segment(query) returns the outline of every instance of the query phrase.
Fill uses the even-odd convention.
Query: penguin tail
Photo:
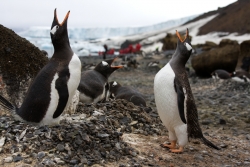
[[[0,94],[0,105],[9,111],[14,112],[16,111],[16,106],[15,106],[12,104],[6,99],[2,96]]]
[[[201,138],[201,139],[203,143],[209,147],[219,150],[221,149],[216,146],[211,142],[204,137]]]

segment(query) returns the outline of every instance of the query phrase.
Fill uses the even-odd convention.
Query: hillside
[[[239,34],[243,34],[250,33],[250,18],[249,20],[250,12],[250,1],[248,0],[238,0],[238,1],[227,6],[222,8],[218,8],[217,10],[208,12],[201,15],[191,20],[184,24],[185,25],[189,23],[195,22],[199,20],[215,14],[218,14],[218,16],[208,22],[200,28],[198,34],[196,35],[203,35],[207,34],[211,32],[227,32],[231,33],[238,32]]]

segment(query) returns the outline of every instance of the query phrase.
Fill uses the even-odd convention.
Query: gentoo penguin
[[[124,86],[123,86],[119,83],[115,81],[111,81],[110,83],[109,81],[109,91],[108,95],[112,98],[117,99],[124,99],[128,101],[133,103],[135,105],[139,106],[146,107],[146,103],[144,98],[142,94],[136,90],[130,87]]]
[[[239,70],[241,71],[237,71],[233,72],[232,80],[240,82],[250,82],[250,73],[248,73],[248,72],[244,70]]]
[[[216,149],[220,149],[213,144],[204,137],[198,121],[198,114],[191,88],[188,79],[187,73],[185,69],[185,65],[188,60],[192,52],[192,48],[189,37],[188,30],[187,28],[185,39],[183,41],[180,35],[177,30],[176,32],[178,39],[177,46],[176,50],[171,59],[156,75],[154,81],[154,90],[156,106],[161,120],[168,130],[169,132],[169,139],[172,144],[162,144],[161,146],[170,148],[172,152],[178,153],[183,151],[185,146],[188,142],[189,138],[194,138],[201,139],[203,142],[205,144]],[[180,148],[176,148],[176,144],[177,142]]]
[[[227,72],[227,71],[222,69],[219,69],[215,70],[215,71],[211,73],[212,78],[217,79],[230,79],[232,77],[232,73]]]
[[[80,94],[79,99],[80,97],[80,102],[87,103],[96,103],[103,100],[106,100],[108,88],[108,77],[116,70],[123,67],[124,66],[114,66],[110,65],[115,61],[116,57],[115,59],[104,60],[97,64],[96,67],[92,70],[83,71],[81,75],[81,79],[80,83],[78,87]]]
[[[64,110],[69,104],[79,84],[81,75],[81,63],[78,57],[72,50],[70,46],[67,29],[67,21],[69,16],[70,10],[67,14],[62,23],[59,23],[55,8],[54,13],[54,20],[53,20],[50,32],[52,43],[54,47],[54,53],[49,62],[42,68],[34,79],[20,108],[13,105],[1,96],[0,100],[4,107],[8,109],[13,112],[15,117],[20,120],[23,121],[34,123],[41,125],[46,125],[59,123],[60,119],[60,116]]]

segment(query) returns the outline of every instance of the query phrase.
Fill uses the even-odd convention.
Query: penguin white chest
[[[175,90],[174,85],[175,74],[171,67],[169,63],[161,69],[156,75],[154,81],[154,88],[155,100],[158,113],[163,123],[167,128],[169,130],[173,131],[173,129],[177,126],[185,124],[181,121],[181,119],[179,115],[177,99],[177,94]]]
[[[81,76],[81,62],[78,56],[74,53],[74,54],[69,64],[69,70],[70,76],[67,86],[68,84],[69,97],[66,107],[67,108],[73,97],[76,92],[78,86],[80,82]]]

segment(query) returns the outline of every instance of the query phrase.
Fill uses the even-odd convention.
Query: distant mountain
[[[214,18],[201,27],[200,27],[199,31],[197,35],[203,35],[207,34],[211,32],[225,32],[232,33],[236,32],[239,34],[243,34],[250,33],[250,0],[239,0],[227,6],[222,8],[218,8],[218,10],[208,12],[201,15],[191,20],[184,24],[188,24],[213,15],[218,14],[218,16]]]
[[[82,28],[68,27],[69,38],[71,39],[86,40],[95,39],[106,38],[110,38],[120,36],[126,36],[144,33],[161,30],[164,29],[174,27],[182,24],[198,16],[196,15],[192,15],[194,16],[190,16],[174,20],[170,20],[165,22],[149,26],[141,27],[131,27],[111,28],[107,27],[107,28],[103,27],[91,28]],[[23,37],[28,38],[50,38],[50,32],[49,34],[50,28],[51,27],[32,27],[28,29],[28,30],[20,32],[18,34]]]

